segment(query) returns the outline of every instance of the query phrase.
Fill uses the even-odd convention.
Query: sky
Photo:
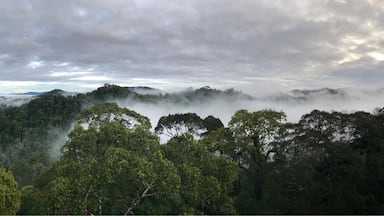
[[[72,91],[81,92],[92,90],[106,83],[111,83],[126,86],[149,86],[165,90],[169,90],[181,88],[209,86],[220,89],[233,88],[252,93],[296,89],[363,87],[382,87],[384,76],[384,7],[383,1],[365,0],[288,0],[112,0],[0,0],[0,93],[50,90],[56,88]]]

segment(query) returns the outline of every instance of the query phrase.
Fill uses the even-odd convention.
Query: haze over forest
[[[240,109],[256,110],[267,109],[271,109],[279,111],[284,111],[287,115],[287,120],[293,122],[297,122],[303,114],[308,113],[315,109],[325,111],[338,111],[348,113],[359,111],[373,112],[375,108],[381,107],[384,99],[384,89],[380,88],[351,88],[333,89],[327,88],[307,90],[303,89],[301,90],[297,89],[283,92],[250,94],[232,89],[219,90],[207,86],[196,89],[191,87],[183,90],[169,92],[145,86],[133,87],[126,88],[141,95],[150,95],[158,100],[154,101],[144,101],[129,97],[116,99],[111,98],[110,100],[118,103],[120,106],[130,108],[151,118],[152,125],[156,125],[157,121],[161,116],[173,113],[195,112],[202,116],[215,115],[221,119],[226,124],[234,112]],[[12,93],[0,95],[0,104],[11,106],[19,106],[24,103],[45,92],[26,92],[22,93]],[[74,95],[79,93],[61,90],[63,95]],[[168,96],[164,100],[164,95]],[[173,97],[175,100],[168,99]]]
[[[101,214],[182,214],[226,214],[351,213],[382,213],[381,177],[372,174],[383,170],[378,166],[383,159],[382,155],[384,111],[374,103],[383,98],[383,90],[365,91],[355,91],[344,89],[296,90],[291,92],[265,97],[253,97],[233,89],[221,90],[205,87],[170,93],[161,92],[150,87],[128,87],[106,84],[88,93],[72,93],[57,89],[45,93],[30,92],[25,95],[3,96],[0,108],[0,165],[0,175],[4,180],[1,186],[5,192],[6,208],[0,207],[0,212],[8,214],[92,214],[97,211]],[[312,108],[333,109],[336,104],[345,111],[324,111]],[[288,111],[288,122],[284,110],[276,110],[277,106]],[[361,108],[371,110],[364,113]]]

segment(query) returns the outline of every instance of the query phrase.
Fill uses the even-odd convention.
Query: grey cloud
[[[348,81],[352,83],[356,86],[364,87],[381,86],[384,79],[384,73],[382,73],[382,69],[384,68],[384,63],[376,63],[378,64],[373,64],[369,67],[365,66],[359,66],[353,67],[346,69],[342,69],[334,72],[333,74],[335,79],[342,79]]]
[[[341,71],[360,71],[369,70],[372,77],[380,76],[380,67],[370,67],[375,61],[366,56],[371,52],[381,52],[382,41],[374,35],[382,30],[384,22],[383,8],[378,1],[367,2],[359,1],[279,1],[211,0],[203,1],[181,0],[176,2],[167,0],[123,1],[116,0],[108,1],[43,0],[25,1],[4,0],[0,4],[0,56],[7,56],[0,59],[0,80],[28,80],[67,82],[80,83],[85,80],[75,79],[77,75],[69,76],[52,76],[53,72],[68,71],[88,71],[93,76],[103,76],[110,77],[112,82],[120,82],[134,78],[159,79],[183,79],[187,82],[212,83],[225,83],[229,81],[250,82],[251,78],[292,79],[298,82],[281,83],[291,88],[306,87],[316,82],[320,86],[337,85],[338,80],[358,80],[350,76],[360,77],[358,73]],[[36,68],[27,68],[31,61],[43,61],[43,65]],[[358,44],[346,40],[347,36],[367,41]],[[361,56],[354,59],[347,59],[352,54]],[[351,61],[344,64],[337,64],[344,59]],[[367,82],[373,82],[372,78],[363,80]],[[62,62],[68,65],[59,66]]]

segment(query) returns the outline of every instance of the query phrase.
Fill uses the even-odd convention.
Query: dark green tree
[[[176,114],[170,114],[167,116],[162,116],[159,120],[157,125],[155,128],[155,132],[159,134],[164,134],[170,137],[176,137],[181,135],[184,133],[189,133],[195,135],[200,136],[203,131],[205,130],[203,120],[195,113],[178,113]]]
[[[202,135],[206,135],[213,131],[215,131],[221,128],[224,128],[224,126],[220,119],[215,117],[211,115],[210,115],[203,119],[203,124],[207,131]]]
[[[233,192],[233,184],[237,177],[238,173],[238,169],[235,163],[221,156],[210,153],[205,145],[195,140],[191,134],[186,133],[180,136],[172,138],[163,146],[164,155],[175,164],[179,175],[181,179],[180,195],[183,201],[180,213],[193,214],[235,214],[236,212],[234,201],[231,195]]]
[[[13,174],[9,171],[5,170],[4,168],[0,167],[0,214],[5,215],[15,215],[19,208],[21,203],[20,196],[20,192],[18,191],[18,187],[17,183],[14,179]]]

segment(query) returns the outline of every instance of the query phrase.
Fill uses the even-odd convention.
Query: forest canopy
[[[87,94],[64,95],[59,91],[53,91],[36,97],[21,106],[1,106],[0,111],[0,165],[4,168],[0,168],[0,214],[7,214],[141,214],[384,214],[384,110],[379,108],[373,113],[362,112],[346,113],[315,110],[302,116],[298,122],[287,122],[285,112],[268,109],[252,110],[240,109],[233,114],[227,126],[214,114],[203,117],[191,112],[171,113],[160,118],[156,125],[152,125],[148,117],[131,109],[120,106],[112,101],[120,98],[131,97],[155,104],[162,100],[186,101],[185,97],[174,95],[143,95],[119,86],[107,85]],[[197,98],[242,94],[232,91],[222,91],[203,88],[195,92],[199,97],[188,92],[188,102]],[[62,142],[61,151],[53,154],[53,147]],[[164,144],[159,141],[164,134],[169,138]]]

